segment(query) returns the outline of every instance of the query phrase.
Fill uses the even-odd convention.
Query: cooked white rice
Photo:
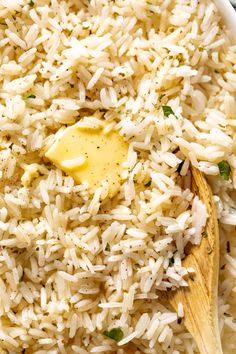
[[[190,163],[208,175],[215,197],[221,229],[221,264],[219,304],[220,326],[225,353],[236,353],[235,331],[236,305],[236,165],[235,146],[236,108],[236,45],[231,44],[215,5],[210,0],[115,0],[0,0],[0,116],[0,344],[6,353],[81,353],[129,353],[167,354],[192,353],[197,350],[193,339],[183,326],[184,308],[180,302],[177,314],[160,302],[158,292],[188,285],[187,276],[195,269],[184,269],[181,264],[186,243],[199,244],[207,216],[204,204],[190,192],[191,178],[189,170]],[[91,197],[86,185],[75,185],[74,181],[43,157],[57,130],[81,120],[81,124],[98,124],[101,118],[108,122],[106,129],[116,128],[129,145],[129,149],[123,183],[118,194],[111,201],[106,198],[106,185],[99,189]],[[226,159],[231,167],[231,178],[226,182],[219,175],[218,163]],[[123,338],[118,344],[102,333],[118,326],[123,330]],[[164,117],[162,105],[169,105],[175,113]]]

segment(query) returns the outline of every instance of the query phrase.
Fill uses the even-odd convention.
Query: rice
[[[236,119],[236,46],[231,43],[218,11],[212,2],[205,0],[144,1],[68,0],[8,1],[2,0],[0,4],[0,71],[2,79],[0,85],[0,277],[1,346],[4,353],[115,353],[120,354],[131,353],[192,353],[197,351],[195,342],[183,326],[185,309],[180,302],[176,314],[161,300],[160,292],[188,286],[188,277],[196,271],[192,268],[185,269],[182,265],[186,244],[200,244],[207,217],[205,205],[191,191],[190,163],[207,175],[213,190],[220,225],[221,241],[221,264],[219,292],[219,321],[225,353],[235,353],[236,234],[236,193],[235,133]],[[105,134],[115,128],[129,146],[119,192],[112,199],[108,199],[108,187],[105,182],[91,196],[86,183],[77,186],[73,180],[52,164],[43,156],[53,141],[60,138],[65,127],[76,123],[83,128],[96,129],[104,125]],[[218,162],[228,161],[231,171],[228,181],[219,176]],[[117,328],[122,331],[122,337],[117,343],[105,333]],[[71,169],[85,162],[81,159],[66,160],[66,168]],[[171,107],[171,114],[165,114],[164,106]]]

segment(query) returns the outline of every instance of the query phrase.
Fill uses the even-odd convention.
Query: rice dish
[[[184,307],[180,302],[177,314],[158,299],[159,292],[188,286],[188,276],[194,276],[194,268],[185,269],[182,264],[187,243],[200,244],[207,217],[205,206],[191,191],[191,164],[206,174],[213,190],[219,220],[221,237],[221,261],[219,299],[220,328],[225,353],[236,353],[235,333],[236,329],[236,233],[236,158],[235,154],[236,104],[236,45],[232,43],[215,5],[211,1],[183,0],[65,0],[0,0],[0,7],[0,117],[0,345],[4,353],[70,354],[107,353],[148,353],[191,354],[197,351],[194,341],[183,325]],[[128,152],[120,188],[114,198],[109,198],[104,184],[91,195],[86,184],[76,184],[73,179],[45,158],[45,153],[55,137],[61,129],[84,120],[88,125],[102,119],[128,143]]]

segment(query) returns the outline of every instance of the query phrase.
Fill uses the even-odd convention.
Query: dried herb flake
[[[124,335],[124,334],[121,328],[117,327],[119,328],[114,328],[109,331],[105,330],[103,333],[103,335],[112,339],[116,341],[117,342],[121,341],[123,339]]]
[[[178,118],[175,114],[171,107],[166,105],[167,106],[162,106],[163,113],[165,117],[169,117],[171,114],[174,115],[178,120]]]
[[[228,161],[224,160],[219,163],[218,164],[219,172],[221,177],[225,180],[229,180],[231,169],[230,165],[229,165]]]
[[[109,243],[107,243],[105,248],[105,252],[106,251],[110,252],[110,247]]]
[[[37,97],[33,94],[31,94],[27,96],[26,99],[35,99]]]

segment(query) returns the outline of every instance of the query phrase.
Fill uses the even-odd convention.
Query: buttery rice
[[[225,353],[236,353],[235,333],[236,329],[236,191],[236,135],[236,45],[231,44],[215,5],[210,0],[65,0],[0,0],[0,269],[0,342],[4,353],[81,353],[148,353],[191,354],[197,351],[194,341],[183,325],[184,309],[180,303],[177,314],[158,300],[158,292],[188,285],[188,274],[194,274],[194,269],[184,269],[181,264],[187,242],[199,244],[207,216],[205,206],[190,191],[191,176],[189,170],[190,163],[208,176],[213,189],[221,230],[221,261],[219,305],[220,327]],[[130,145],[120,191],[112,200],[108,200],[105,186],[98,188],[94,195],[90,195],[86,185],[76,185],[72,179],[54,166],[43,155],[62,128],[80,121],[93,124],[104,118]],[[219,174],[218,162],[226,159],[231,167],[230,179],[226,182]],[[124,335],[119,343],[103,335],[104,330],[109,330],[120,326]],[[167,117],[163,113],[163,105],[169,105],[174,113]]]

